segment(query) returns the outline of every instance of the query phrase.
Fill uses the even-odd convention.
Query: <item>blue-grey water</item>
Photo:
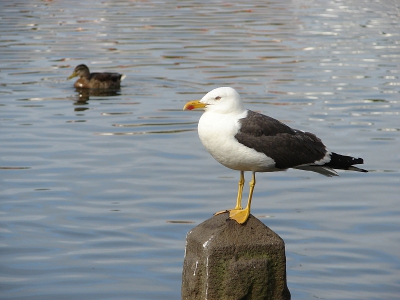
[[[232,86],[240,92],[247,107],[279,119],[292,127],[316,133],[334,152],[363,157],[369,173],[340,172],[340,177],[330,178],[299,170],[259,175],[253,199],[252,213],[282,237],[286,244],[288,286],[294,299],[399,299],[400,291],[400,136],[400,3],[396,0],[345,0],[199,1],[97,1],[5,0],[0,2],[0,278],[0,299],[69,299],[179,299],[186,232],[216,212],[234,205],[239,174],[216,163],[202,146],[195,129],[201,113],[181,111],[186,101],[200,98],[211,89],[221,86]],[[94,71],[116,71],[127,75],[119,92],[111,95],[77,92],[66,79],[77,64],[85,63]]]

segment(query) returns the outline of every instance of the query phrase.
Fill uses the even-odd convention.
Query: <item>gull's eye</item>
[[[221,99],[220,95],[219,97],[218,95],[216,98],[215,96],[215,100],[217,100],[217,101]]]

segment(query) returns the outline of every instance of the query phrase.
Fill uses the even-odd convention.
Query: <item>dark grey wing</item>
[[[264,154],[275,161],[275,167],[281,169],[285,169],[305,164],[311,164],[324,158],[328,150],[319,138],[314,135],[314,134],[293,129],[275,119],[249,110],[247,117],[239,120],[241,127],[239,131],[235,136],[238,142],[246,146]]]

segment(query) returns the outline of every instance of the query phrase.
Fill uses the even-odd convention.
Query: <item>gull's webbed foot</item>
[[[234,208],[236,209],[225,210],[214,213],[215,216],[218,215],[228,212],[229,212],[229,218],[235,220],[237,223],[242,224],[246,222],[249,217],[250,213],[251,212],[247,209],[238,208],[240,209],[238,209]]]
[[[214,216],[218,215],[231,211],[229,210],[221,210],[223,211],[219,211],[213,214],[216,215]]]
[[[229,213],[229,218],[234,220],[238,223],[240,224],[244,224],[248,219],[250,214],[250,209],[246,208],[245,209],[241,209],[237,210],[238,209],[230,210]]]

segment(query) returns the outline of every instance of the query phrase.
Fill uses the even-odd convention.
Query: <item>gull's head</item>
[[[201,109],[205,109],[206,111],[210,111],[223,114],[238,113],[244,111],[244,108],[239,93],[234,89],[230,87],[219,87],[209,92],[200,100],[191,101],[186,104],[183,109],[186,110]]]

